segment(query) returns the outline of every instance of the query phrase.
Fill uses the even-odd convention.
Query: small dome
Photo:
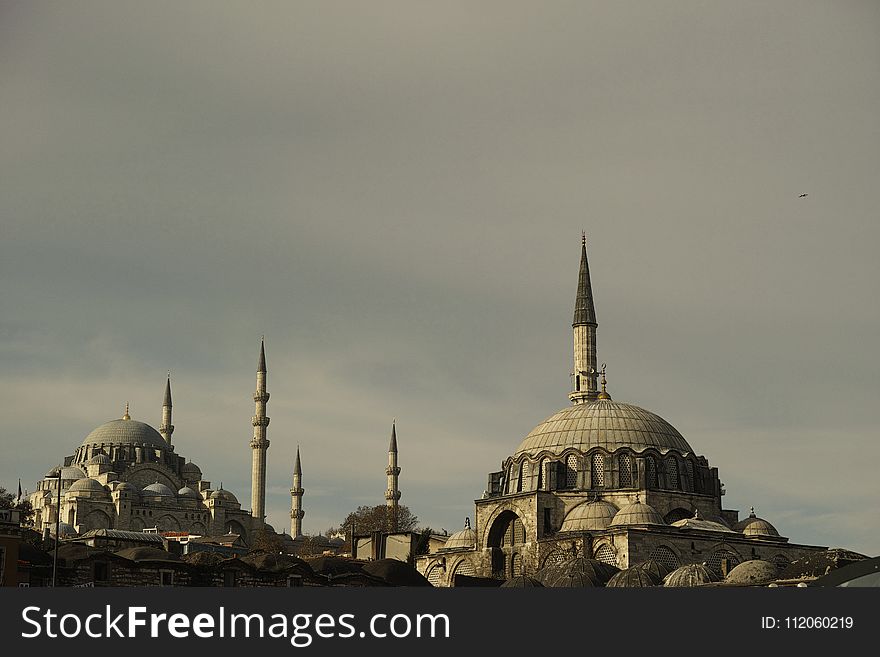
[[[61,521],[58,525],[59,531],[60,536],[62,539],[69,536],[76,536],[77,532],[73,526],[69,524]],[[50,534],[54,536],[56,528],[56,524],[52,523],[50,527]]]
[[[120,482],[116,488],[117,491],[127,491],[131,493],[140,493],[140,491],[137,487],[132,484],[128,482]]]
[[[143,488],[143,495],[151,497],[175,497],[175,493],[170,488],[164,484],[157,482]]]
[[[117,419],[104,423],[92,431],[83,441],[83,446],[96,444],[117,445],[144,445],[155,448],[168,448],[167,444],[157,430],[145,423],[129,419]]]
[[[475,549],[477,538],[476,532],[468,524],[466,527],[450,535],[443,547],[443,549],[451,550],[456,549]]]
[[[532,577],[525,575],[520,575],[507,580],[499,586],[502,588],[516,588],[539,587],[544,587],[544,585],[538,580]]]
[[[196,491],[189,487],[183,487],[178,491],[177,496],[187,498],[201,500],[200,494]]]
[[[80,493],[84,492],[93,493],[106,494],[106,490],[102,484],[95,479],[87,478],[82,478],[72,483],[67,492],[70,493]]]
[[[312,547],[330,547],[330,542],[328,538],[320,534],[310,537]]]
[[[634,566],[621,571],[612,576],[608,581],[606,587],[613,587],[632,588],[658,586],[661,580],[647,569]]]
[[[222,500],[230,502],[238,503],[238,501],[234,494],[227,490],[222,488],[215,490],[211,493],[210,498]]]
[[[345,545],[345,540],[339,537],[331,537],[329,540],[330,547],[339,548]]]
[[[768,561],[758,560],[748,560],[732,568],[726,577],[725,582],[738,585],[758,585],[768,583],[777,579],[778,570],[776,566]]]
[[[613,566],[597,560],[583,557],[577,557],[559,564],[546,567],[537,574],[544,587],[602,587],[619,569]]]
[[[692,587],[718,581],[718,576],[703,564],[685,564],[672,572],[664,579],[664,587]]]
[[[46,478],[57,478],[58,475],[61,469],[61,466],[56,466],[49,471],[43,476]]]
[[[199,467],[195,463],[189,462],[181,466],[181,471],[182,475],[188,479],[193,479],[198,480],[202,478],[202,473]]]
[[[734,526],[735,530],[741,532],[746,536],[779,537],[779,533],[771,523],[761,518],[756,516],[754,508],[752,508],[748,517]]]
[[[98,453],[93,456],[87,463],[87,465],[110,465],[112,462],[107,455],[102,453]]]
[[[622,508],[614,517],[609,526],[613,527],[633,525],[665,525],[663,518],[654,508],[647,504],[641,503],[637,497],[636,502]]]
[[[564,520],[560,531],[564,532],[571,531],[600,531],[605,529],[611,524],[612,520],[618,512],[618,508],[611,503],[601,500],[580,503],[569,511]]]

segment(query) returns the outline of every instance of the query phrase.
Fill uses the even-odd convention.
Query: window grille
[[[620,487],[633,487],[632,457],[628,454],[622,454],[619,458],[619,483]]]
[[[604,460],[604,455],[596,453],[592,457],[592,483],[593,487],[604,487],[605,483]]]
[[[679,489],[678,472],[678,466],[677,461],[672,457],[668,457],[665,462],[666,470],[666,487],[670,489]]]
[[[657,488],[657,471],[655,459],[650,456],[646,458],[646,470],[647,488]]]
[[[543,490],[545,483],[546,479],[547,459],[542,459],[539,464],[538,477],[538,482],[537,486],[539,490]]]
[[[544,568],[560,564],[571,558],[571,554],[561,550],[555,550],[549,554],[548,554],[543,563]]]
[[[576,488],[577,484],[578,466],[578,457],[573,454],[569,454],[566,460],[566,488]]]
[[[595,553],[595,557],[598,561],[615,566],[617,565],[617,560],[613,550],[609,545],[603,545],[597,549]]]
[[[476,576],[476,571],[474,565],[470,561],[466,560],[461,560],[455,567],[453,572],[453,576],[455,575]]]
[[[728,550],[718,550],[711,554],[707,562],[707,567],[721,577],[727,574],[722,568],[723,561],[726,560],[727,564],[727,572],[740,563],[739,557],[734,553]]]
[[[781,571],[788,567],[790,563],[789,559],[783,555],[779,554],[774,557],[772,561],[779,571]]]
[[[513,545],[521,544],[526,542],[525,530],[523,523],[518,517],[512,524],[513,530]]]
[[[430,584],[436,587],[440,586],[441,576],[441,571],[438,566],[434,566],[428,571],[427,578]]]
[[[657,546],[649,554],[648,559],[660,563],[671,571],[677,569],[680,565],[679,561],[674,552],[670,548],[663,546]]]
[[[686,479],[684,487],[686,491],[692,491],[695,489],[694,482],[694,468],[693,464],[690,460],[686,460],[685,465]]]
[[[511,569],[512,577],[517,577],[523,575],[522,558],[519,554],[514,554],[511,558]]]
[[[521,467],[522,479],[522,486],[521,490],[531,490],[531,462],[525,461]]]

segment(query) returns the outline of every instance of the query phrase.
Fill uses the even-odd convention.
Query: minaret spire
[[[591,285],[587,254],[585,233],[582,233],[582,247],[576,299],[573,319],[574,349],[574,388],[568,397],[575,404],[596,400],[598,394],[597,385],[597,376],[596,331],[597,325]]]
[[[159,433],[163,436],[170,449],[172,442],[172,435],[174,431],[174,427],[172,423],[172,401],[170,381],[170,369],[166,382],[162,412],[162,422],[159,428]]]
[[[299,447],[298,445],[292,480],[292,486],[290,490],[291,498],[291,508],[290,517],[291,519],[290,532],[292,539],[302,535],[302,520],[305,514],[302,508],[302,499],[304,492],[302,485],[302,472]]]
[[[267,390],[267,372],[265,360],[264,339],[261,339],[260,355],[256,377],[256,390],[253,397],[255,404],[255,414],[252,419],[254,430],[253,438],[250,443],[252,450],[252,483],[251,512],[253,517],[264,521],[265,512],[266,453],[270,443],[267,437],[267,428],[270,419],[266,414],[266,406],[270,396]]]
[[[399,476],[401,469],[398,465],[398,453],[396,433],[396,418],[392,423],[391,439],[388,454],[388,465],[386,469],[387,481],[387,488],[385,494],[389,530],[395,533],[398,529],[399,509],[399,501],[401,497],[401,493],[399,489]]]

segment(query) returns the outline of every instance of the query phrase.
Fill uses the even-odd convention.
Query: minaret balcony
[[[255,438],[250,441],[250,445],[254,450],[261,449],[267,449],[269,446],[269,440],[264,438],[262,440]]]
[[[397,476],[401,473],[401,469],[400,467],[396,467],[388,466],[386,469],[386,475],[390,476],[395,475],[393,476]]]
[[[255,402],[265,403],[269,401],[270,396],[271,395],[267,392],[256,391],[253,398]]]
[[[291,488],[289,493],[293,496],[297,496],[298,497],[303,495],[304,493],[304,489],[302,488]]]
[[[266,416],[252,416],[252,423],[254,427],[260,426],[264,427],[269,426],[270,418]]]

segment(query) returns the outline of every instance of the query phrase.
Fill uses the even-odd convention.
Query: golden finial
[[[124,415],[123,415],[122,419],[125,420],[129,420],[131,419],[129,413],[129,402],[126,402]]]
[[[582,246],[585,246],[586,242],[585,231],[582,231]]]
[[[603,362],[601,372],[601,379],[602,391],[597,395],[597,399],[604,400],[611,400],[611,396],[606,389],[607,384],[606,373],[606,364]]]

